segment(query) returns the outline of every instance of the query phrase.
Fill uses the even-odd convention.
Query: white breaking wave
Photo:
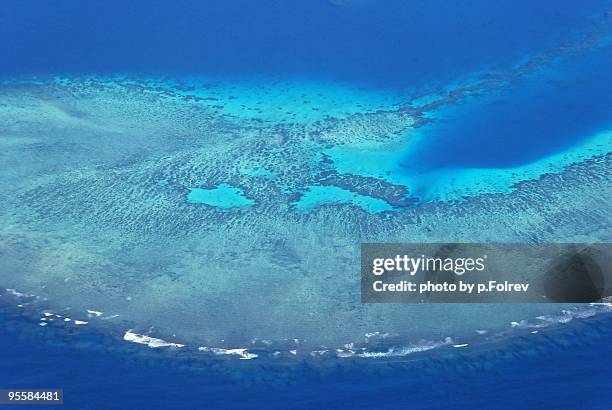
[[[415,353],[431,350],[443,346],[451,345],[453,342],[452,338],[447,337],[442,341],[423,341],[419,343],[405,346],[393,347],[389,348],[386,352],[370,352],[366,351],[356,354],[356,356],[366,358],[372,358],[393,357],[404,356]]]
[[[253,359],[258,357],[258,355],[253,353],[249,353],[247,349],[245,348],[228,349],[218,348],[203,347],[199,347],[198,350],[205,352],[210,352],[216,355],[235,355],[239,356],[239,359],[244,360],[248,360]]]
[[[162,339],[150,337],[150,336],[135,333],[129,330],[124,333],[123,339],[130,342],[147,345],[152,348],[167,347],[181,348],[186,345],[183,344],[168,342]]]

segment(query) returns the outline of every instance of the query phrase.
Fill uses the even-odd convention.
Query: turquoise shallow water
[[[181,83],[185,84],[186,93],[202,99],[206,106],[217,108],[219,114],[250,118],[273,123],[312,123],[328,117],[344,117],[355,113],[397,108],[402,100],[406,98],[401,89],[387,88],[362,88],[350,83],[294,77],[276,77],[264,76],[251,78],[219,76],[181,77]]]
[[[455,200],[477,195],[491,193],[510,193],[515,185],[523,181],[536,179],[547,173],[560,171],[568,165],[599,155],[607,154],[612,148],[612,131],[604,131],[589,136],[567,149],[516,167],[494,167],[486,168],[466,167],[442,168],[419,171],[411,168],[412,162],[407,158],[414,154],[403,144],[393,144],[388,146],[360,148],[333,147],[325,152],[333,159],[336,168],[341,172],[352,173],[382,178],[394,183],[408,186],[411,194],[422,201]],[[406,140],[410,140],[411,136],[406,136]]]
[[[187,198],[190,202],[197,203],[201,203],[225,209],[247,207],[252,205],[256,202],[244,196],[242,190],[227,184],[220,184],[219,186],[210,189],[194,188],[188,193]]]
[[[392,210],[392,206],[383,200],[359,194],[334,186],[313,186],[307,188],[305,192],[299,200],[294,204],[297,210],[306,211],[323,204],[353,204],[362,208],[370,213],[374,213]]]

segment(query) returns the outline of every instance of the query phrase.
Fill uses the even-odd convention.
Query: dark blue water
[[[325,0],[291,1],[277,0],[177,1],[141,0],[127,1],[59,0],[7,0],[0,9],[0,76],[35,74],[133,72],[162,74],[195,73],[247,76],[259,75],[335,79],[370,85],[417,88],[434,83],[444,83],[488,66],[502,65],[575,36],[574,30],[583,31],[599,18],[610,2],[602,0],[568,1],[508,1],[390,0],[383,2],[371,0]]]
[[[443,168],[505,168],[523,165],[562,151],[597,133],[612,128],[612,94],[609,89],[612,82],[612,48],[608,45],[577,55],[559,59],[536,74],[515,82],[499,90],[486,91],[459,104],[444,108],[433,114],[435,122],[419,131],[423,134],[422,142],[409,156],[406,161],[411,164],[407,172],[416,172],[436,170]]]
[[[516,341],[494,354],[482,357],[460,356],[445,360],[434,360],[407,369],[379,364],[364,373],[338,368],[320,372],[306,366],[297,368],[303,375],[299,382],[284,384],[282,371],[278,373],[275,383],[259,382],[254,384],[229,382],[225,379],[186,369],[180,369],[156,359],[135,358],[125,353],[62,345],[54,346],[37,340],[21,339],[4,329],[4,323],[0,321],[0,385],[4,388],[63,388],[65,405],[61,408],[85,410],[90,409],[310,409],[314,408],[329,409],[441,409],[608,409],[612,400],[612,357],[609,342],[612,332],[612,317],[578,323],[568,335],[539,336]],[[263,368],[249,372],[251,381],[260,372],[269,376],[275,373]]]

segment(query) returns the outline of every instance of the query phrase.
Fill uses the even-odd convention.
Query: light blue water
[[[309,186],[300,199],[295,204],[296,209],[303,211],[310,210],[321,204],[352,204],[360,207],[371,213],[376,213],[391,210],[394,208],[385,201],[380,199],[352,192],[345,189],[334,186]]]
[[[207,106],[218,109],[218,113],[245,118],[252,118],[272,123],[299,123],[321,121],[328,117],[345,117],[350,114],[385,109],[396,109],[407,96],[394,88],[361,88],[352,83],[319,80],[306,77],[273,77],[269,76],[235,77],[227,76],[202,76],[182,78],[182,82],[194,88],[185,93],[202,98]]]
[[[191,202],[196,203],[200,203],[225,209],[247,207],[255,204],[255,201],[245,196],[241,189],[232,186],[227,184],[221,184],[216,187],[210,189],[192,188],[186,198]]]

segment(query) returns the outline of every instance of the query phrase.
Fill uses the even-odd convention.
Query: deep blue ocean
[[[276,382],[246,382],[259,372],[267,377],[275,377],[275,373],[263,365],[260,370],[250,370],[244,381],[229,382],[220,378],[173,365],[166,360],[145,357],[135,358],[123,353],[88,347],[88,343],[97,344],[99,340],[80,340],[76,347],[64,343],[19,337],[19,333],[6,330],[4,322],[0,322],[0,383],[3,388],[51,388],[64,387],[64,408],[77,409],[310,409],[540,409],[609,409],[612,398],[612,357],[608,343],[612,335],[612,318],[608,317],[574,324],[566,334],[515,340],[496,353],[481,357],[467,354],[445,359],[428,361],[408,368],[379,363],[361,372],[340,367],[323,372],[305,365],[293,371],[302,374],[298,383],[284,381],[284,374],[279,372]]]
[[[503,70],[576,40],[599,22],[612,3],[604,0],[565,1],[333,0],[118,1],[68,0],[4,0],[0,6],[0,79],[55,76],[122,75],[173,77],[208,75],[244,79],[332,81],[370,90],[389,90],[412,97],[440,91],[451,84],[464,83],[490,70]],[[596,326],[586,323],[559,339],[543,337],[533,341],[508,342],[496,363],[490,366],[479,356],[429,361],[427,374],[422,367],[372,369],[355,377],[339,368],[329,376],[312,370],[297,384],[225,383],[210,375],[149,358],[134,359],[128,353],[33,339],[4,328],[7,323],[0,315],[0,388],[64,388],[66,409],[253,409],[257,408],[342,409],[609,409],[612,402],[612,319],[599,319]],[[421,173],[448,168],[505,168],[521,166],[569,148],[612,125],[612,52],[608,42],[590,50],[587,61],[570,56],[562,65],[547,65],[539,72],[513,80],[501,90],[487,90],[485,98],[470,98],[432,113],[433,121],[422,128],[436,137],[416,146],[403,160],[413,165],[409,173]]]
[[[609,91],[609,86],[612,82],[612,49],[608,46],[588,53],[586,58],[574,58],[557,65],[552,65],[536,75],[514,83],[506,89],[467,101],[459,105],[440,110],[439,119],[421,132],[428,134],[426,140],[407,158],[412,168],[420,171],[467,167],[506,168],[524,165],[569,148],[584,139],[612,126],[610,115],[612,107],[612,96]]]
[[[604,0],[566,1],[498,1],[390,0],[382,2],[367,0],[260,1],[232,0],[223,2],[179,0],[170,3],[166,1],[44,1],[6,1],[0,11],[0,49],[3,55],[0,75],[21,75],[103,73],[209,74],[320,78],[354,82],[362,85],[417,89],[453,81],[473,71],[515,62],[529,54],[570,39],[595,22],[610,3]]]

